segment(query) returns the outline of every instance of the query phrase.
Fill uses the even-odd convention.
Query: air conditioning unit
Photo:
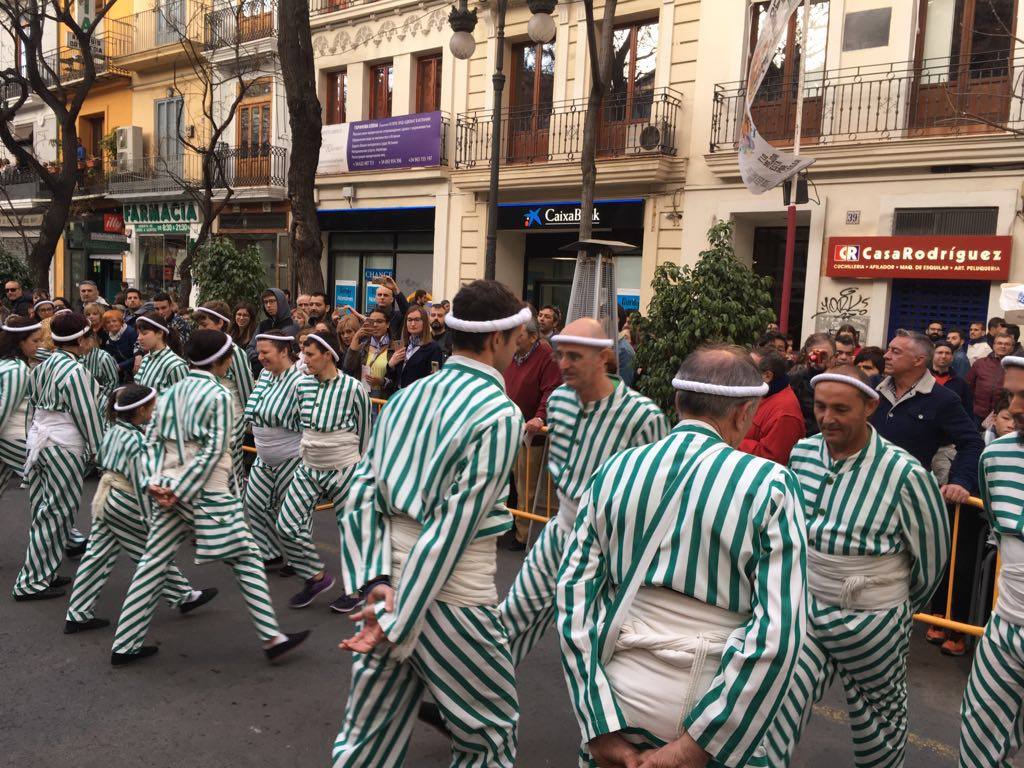
[[[669,133],[670,127],[667,121],[662,120],[657,122],[647,123],[636,123],[628,126],[626,146],[626,151],[639,154],[659,152],[670,143],[671,139]]]
[[[143,154],[143,141],[142,128],[138,126],[123,126],[116,128],[116,163],[118,172],[130,172],[141,169]]]

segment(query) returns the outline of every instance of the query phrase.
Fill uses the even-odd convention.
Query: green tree
[[[30,293],[33,287],[33,283],[29,269],[25,260],[12,253],[0,245],[0,281],[5,282],[9,280],[17,280]]]
[[[265,271],[259,249],[253,244],[239,250],[232,240],[226,237],[213,237],[196,250],[193,258],[192,273],[199,292],[199,303],[215,300],[223,300],[233,307],[244,301],[258,306],[260,297],[266,286]]]
[[[694,267],[682,267],[670,262],[657,266],[652,284],[654,295],[646,319],[634,314],[631,326],[640,343],[634,365],[643,372],[637,383],[638,389],[663,407],[667,413],[674,414],[674,391],[670,383],[684,357],[704,343],[732,343],[749,346],[758,339],[775,316],[770,289],[772,279],[755,275],[751,269],[736,259],[732,243],[732,224],[720,221],[708,231],[709,248],[703,251]]]

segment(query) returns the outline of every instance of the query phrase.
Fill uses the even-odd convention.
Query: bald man
[[[510,637],[510,648],[514,663],[519,663],[553,622],[557,576],[566,540],[572,530],[580,500],[594,472],[610,457],[627,448],[645,445],[663,439],[670,426],[664,414],[652,401],[627,387],[618,377],[607,374],[614,361],[614,345],[596,320],[581,318],[569,324],[561,334],[552,338],[564,384],[553,391],[548,401],[548,469],[556,488],[559,505],[557,517],[546,525],[500,609]]]

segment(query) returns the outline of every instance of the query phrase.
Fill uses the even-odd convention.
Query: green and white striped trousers
[[[266,562],[282,555],[276,536],[277,519],[285,494],[301,461],[297,456],[276,466],[270,466],[257,457],[251,467],[243,498],[244,506],[250,522],[250,526],[262,557]]]
[[[276,530],[288,562],[302,578],[309,579],[324,570],[325,566],[318,553],[312,539],[313,518],[316,505],[322,500],[333,505],[341,536],[341,563],[345,583],[350,591],[356,590],[362,584],[353,584],[356,580],[350,561],[351,554],[358,552],[358,542],[354,541],[348,526],[343,521],[344,504],[354,471],[355,466],[339,470],[317,470],[300,463],[295,472],[285,494],[277,520]]]
[[[73,454],[60,447],[48,447],[43,449],[28,474],[29,494],[32,512],[26,561],[17,578],[12,595],[28,595],[44,591],[53,579],[64,555],[64,549],[71,535],[74,519],[81,499],[86,463],[85,457]]]
[[[1024,628],[994,613],[988,624],[976,652],[961,709],[961,723],[959,768],[1011,768],[1012,760],[1024,741]]]
[[[123,549],[136,565],[144,554],[149,528],[145,513],[139,509],[134,496],[113,487],[109,492],[102,517],[93,521],[87,550],[77,570],[67,616],[68,621],[84,622],[94,617],[95,604],[112,571],[118,556]],[[168,569],[162,591],[163,597],[171,607],[177,607],[188,598],[192,590],[190,583],[173,563]]]
[[[134,653],[142,646],[158,599],[177,550],[195,528],[195,508],[207,509],[218,517],[232,516],[232,506],[237,508],[237,516],[243,515],[238,498],[222,492],[205,492],[200,494],[195,503],[179,503],[170,509],[158,508],[154,510],[144,554],[140,560],[122,609],[113,646],[115,653]],[[233,541],[225,541],[223,546],[241,550],[244,554],[222,559],[232,570],[261,640],[269,641],[280,634],[258,549],[244,523],[231,529]]]
[[[808,595],[808,632],[794,671],[787,696],[775,720],[766,733],[764,743],[772,766],[788,766],[803,729],[810,718],[814,704],[821,700],[838,673],[844,687],[852,732],[855,765],[859,768],[895,768],[904,766],[907,735],[907,661],[912,611],[908,603],[883,611],[844,610]]]
[[[27,456],[26,444],[24,440],[14,441],[0,438],[0,495],[1,497],[12,478],[16,476],[21,479]]]
[[[568,535],[560,528],[557,520],[552,520],[545,525],[523,564],[508,594],[499,607],[501,617],[509,636],[510,653],[516,666],[527,656],[541,636],[551,627],[554,621],[557,577]]]
[[[464,608],[435,601],[426,613],[422,631],[415,649],[403,662],[392,657],[392,647],[379,647],[369,654],[355,656],[344,722],[333,748],[333,768],[389,768],[402,765],[421,698],[426,690],[438,704],[452,737],[452,768],[511,768],[516,761],[518,706],[512,660],[508,650],[507,633],[495,606]]]

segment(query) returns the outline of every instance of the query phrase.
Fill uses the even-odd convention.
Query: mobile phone
[[[436,361],[432,361],[431,364],[431,373],[437,373],[440,367],[438,362]]]

